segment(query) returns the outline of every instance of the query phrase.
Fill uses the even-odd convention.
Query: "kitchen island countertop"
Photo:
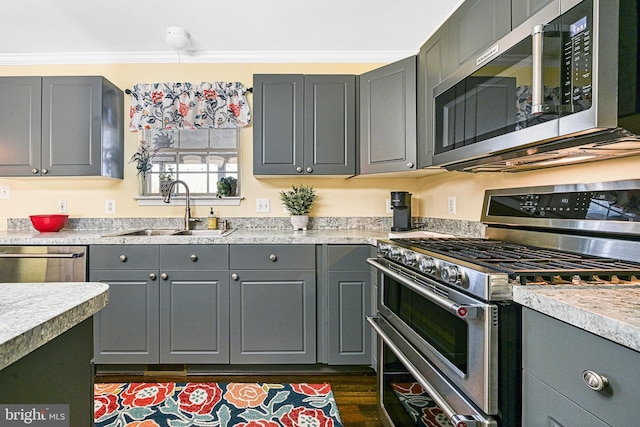
[[[72,282],[68,283],[18,283],[12,284],[0,283],[0,371],[93,315],[106,306],[108,301],[108,285],[103,283],[83,282]]]
[[[622,286],[570,287],[540,286],[520,286],[514,287],[513,292],[514,301],[522,305],[624,346],[640,352],[640,286]]]

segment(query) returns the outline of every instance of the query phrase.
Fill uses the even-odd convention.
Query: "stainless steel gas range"
[[[486,191],[482,220],[487,225],[486,238],[396,238],[378,241],[378,257],[367,260],[378,273],[378,317],[368,319],[378,336],[379,409],[384,423],[389,426],[452,425],[457,427],[484,426],[521,426],[521,322],[520,307],[512,301],[512,287],[520,286],[640,286],[640,180],[614,182],[495,190]]]

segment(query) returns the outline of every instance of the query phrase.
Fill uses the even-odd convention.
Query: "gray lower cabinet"
[[[638,396],[640,392],[640,353],[525,307],[523,314],[523,426],[551,426],[555,427],[590,426],[629,426],[638,424]],[[599,392],[587,386],[584,375],[593,380],[598,377],[607,379],[607,385]]]
[[[371,331],[365,319],[372,313],[371,298],[371,270],[365,259],[371,256],[371,245],[328,245],[327,251],[328,289],[328,314],[327,318],[328,326],[328,339],[327,360],[329,365],[369,365],[372,360]]]
[[[6,101],[0,109],[0,176],[102,176],[121,179],[123,175],[124,113],[123,91],[101,76],[72,77],[61,76],[57,77],[0,77],[0,97]]]
[[[273,364],[316,363],[316,290],[315,267],[315,245],[230,245],[230,302],[232,309],[230,315],[230,360],[232,364]]]
[[[356,167],[356,77],[351,75],[254,75],[254,175],[354,175]]]
[[[94,331],[94,341],[95,363],[104,364],[210,363],[229,363],[229,332],[228,328],[229,302],[228,245],[96,245],[91,247],[90,258],[90,280],[109,283],[110,287],[110,303],[95,316]]]
[[[416,109],[416,57],[412,56],[360,75],[360,132],[359,137],[360,155],[359,174],[366,174],[415,170],[417,166]]]

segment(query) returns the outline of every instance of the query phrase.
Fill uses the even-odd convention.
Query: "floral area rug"
[[[400,401],[406,411],[412,418],[416,426],[423,427],[453,427],[446,415],[426,393],[420,384],[416,383],[393,383],[392,386],[394,392]]]
[[[170,383],[111,383],[95,384],[94,405],[95,427],[184,427],[191,426],[238,427],[343,427],[330,384],[205,383]]]

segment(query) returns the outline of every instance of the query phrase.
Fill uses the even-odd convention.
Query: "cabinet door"
[[[254,122],[253,126],[254,170],[254,175],[294,175],[303,173],[303,127],[304,77],[300,75],[254,75]]]
[[[315,271],[252,270],[232,271],[232,280],[230,284],[230,302],[233,309],[230,314],[231,364],[271,364],[316,363],[316,294]]]
[[[329,336],[328,361],[329,365],[345,365],[349,364],[366,365],[371,364],[371,331],[365,319],[371,312],[371,287],[369,271],[339,271],[328,273],[329,299],[328,321],[329,325],[328,332]]]
[[[168,271],[162,270],[160,284],[160,363],[229,363],[229,279],[228,270],[214,271]]]
[[[511,29],[511,0],[467,0],[453,13],[449,20],[449,26],[451,38],[450,53],[451,66],[454,70],[471,58],[480,54],[493,43],[508,33]]]
[[[157,271],[139,270],[91,270],[90,275],[90,281],[109,283],[109,304],[94,316],[94,363],[106,363],[155,364],[159,363],[158,339],[159,335],[159,291],[157,277]]]
[[[512,28],[515,28],[524,22],[547,5],[555,1],[559,3],[558,0],[512,0],[511,4],[512,24]]]
[[[42,93],[42,115],[43,119],[42,136],[42,174],[64,176],[76,176],[101,175],[102,90],[101,77],[44,77]]]
[[[413,56],[364,74],[360,78],[360,173],[364,174],[416,170],[416,57]]]
[[[355,175],[356,136],[355,75],[311,75],[304,77],[304,173],[318,175]]]
[[[0,107],[0,176],[28,176],[33,174],[32,170],[39,174],[41,162],[41,89],[42,79],[38,77],[0,77],[0,97],[3,101]]]
[[[435,101],[433,90],[440,83],[450,74],[449,61],[449,29],[447,21],[427,41],[421,48],[418,57],[418,70],[417,79],[418,85],[417,94],[417,103],[418,165],[419,169],[433,165],[433,143],[435,135],[434,131]]]

